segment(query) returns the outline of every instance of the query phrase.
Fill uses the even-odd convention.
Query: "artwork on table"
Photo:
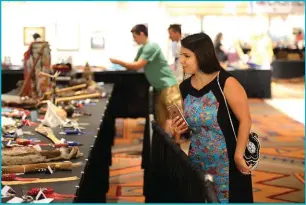
[[[105,43],[104,32],[102,31],[94,31],[92,32],[91,43],[91,48],[94,49],[104,49],[105,47]]]
[[[37,33],[38,34],[42,37],[40,39],[43,41],[45,41],[45,27],[24,27],[24,33],[23,31],[24,39],[24,45],[27,46],[31,44],[34,40],[33,38],[33,34]]]
[[[56,46],[57,50],[62,51],[75,51],[79,50],[80,40],[80,31],[79,24],[71,21],[69,22],[63,22],[61,21],[56,24]]]

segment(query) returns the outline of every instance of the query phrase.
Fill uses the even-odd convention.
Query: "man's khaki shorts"
[[[167,109],[168,106],[175,104],[178,106],[181,111],[183,111],[183,108],[181,94],[179,88],[177,84],[170,87],[169,87],[157,92],[155,96],[155,110],[156,122],[162,127],[164,127],[166,120],[171,119],[171,118]]]

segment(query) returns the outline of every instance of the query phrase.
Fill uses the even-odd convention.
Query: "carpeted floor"
[[[305,86],[303,78],[301,81],[293,82],[287,80],[287,81],[282,80],[282,81],[279,80],[275,82],[272,82],[271,86],[272,92],[272,99],[266,99],[265,102],[285,114],[289,116],[295,120],[304,124],[305,124],[305,90]]]
[[[253,174],[253,185],[255,201],[258,202],[305,202],[304,179],[304,125],[290,118],[267,104],[260,100],[250,100],[250,106],[253,123],[252,130],[254,130],[260,137],[262,145],[261,154],[261,160],[257,170]]]
[[[276,203],[283,202],[305,202],[304,192],[304,125],[290,118],[261,100],[253,99],[249,101],[253,121],[252,130],[259,134],[262,145],[261,156],[261,160],[257,170],[252,173],[253,177],[253,189],[255,202],[272,202]],[[120,134],[116,141],[113,151],[113,166],[111,167],[110,188],[108,195],[108,202],[144,202],[144,198],[142,194],[143,172],[140,167],[141,161],[141,136],[139,134],[142,124],[140,118],[137,122],[137,132],[133,132],[131,125],[128,132],[137,134],[130,134],[132,140],[127,137]],[[182,146],[183,150],[187,152],[188,146],[188,142]],[[122,121],[117,122],[120,131],[123,125]],[[130,121],[128,124],[135,126],[135,122]]]
[[[305,125],[305,100],[301,98],[299,100],[298,98],[292,99],[288,98],[286,99],[282,99],[279,98],[275,99],[269,99],[265,100],[265,102],[273,107],[278,110],[295,120]]]
[[[110,187],[109,191],[107,195],[107,202],[112,203],[116,203],[120,202],[124,203],[129,202],[144,202],[143,189],[143,171],[141,168],[141,159],[140,155],[118,154],[114,154],[113,161],[113,166],[111,167],[110,178]]]
[[[143,171],[141,168],[141,162],[142,140],[144,130],[144,126],[145,120],[141,118],[137,119],[116,119],[116,136],[114,146],[112,150],[113,155],[112,162],[112,166],[110,169],[110,187],[109,191],[107,195],[107,202],[112,203],[131,203],[129,202],[141,203],[145,201],[143,194]]]
[[[279,99],[285,99],[289,98],[298,99],[304,99],[305,89],[305,85],[304,80],[299,81],[295,82],[287,81],[279,81],[279,80],[271,83],[272,97],[274,99],[278,98]]]

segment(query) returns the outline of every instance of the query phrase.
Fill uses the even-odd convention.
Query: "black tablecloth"
[[[275,56],[276,55],[281,51],[283,51],[289,53],[301,53],[305,51],[305,47],[302,48],[304,49],[296,49],[282,48],[276,47],[278,48],[273,48],[273,52]],[[252,50],[249,48],[242,48],[242,49],[244,53],[245,54],[246,54]]]
[[[147,115],[148,93],[149,83],[145,77],[143,72],[133,71],[98,71],[94,73],[94,80],[97,82],[101,82],[114,84],[114,89],[112,97],[114,100],[114,107],[117,108],[113,110],[115,117],[131,117],[133,118],[144,117]],[[6,93],[16,88],[16,85],[18,81],[23,79],[23,70],[2,70],[2,93]],[[77,74],[77,77],[80,77],[82,73],[81,72]]]
[[[249,69],[244,69],[242,70],[237,69],[233,70],[228,71],[241,83],[245,90],[247,94],[248,98],[271,98],[271,81],[272,71],[270,70]]]
[[[80,150],[85,156],[79,159],[68,160],[74,162],[82,162],[82,165],[79,167],[73,168],[72,171],[62,171],[53,173],[51,176],[47,174],[41,173],[27,174],[23,177],[38,178],[56,178],[76,176],[80,179],[73,181],[48,183],[34,184],[18,185],[10,186],[17,192],[17,196],[20,197],[24,194],[25,191],[32,188],[47,187],[53,188],[55,192],[62,194],[74,194],[78,195],[77,188],[82,186],[82,175],[87,172],[85,167],[88,167],[88,159],[91,154],[91,151],[94,146],[96,139],[98,139],[99,130],[103,123],[103,115],[105,118],[105,111],[108,105],[109,97],[100,100],[94,105],[87,105],[83,107],[83,111],[91,114],[91,116],[83,116],[79,118],[79,123],[88,123],[88,125],[79,125],[85,128],[85,134],[79,135],[59,135],[60,128],[54,128],[53,131],[55,135],[59,139],[64,138],[69,141],[75,141],[80,142],[84,146],[80,146]],[[44,142],[48,142],[48,139],[34,131],[34,127],[24,127],[22,131],[32,131],[36,136],[26,136],[23,138],[36,138]],[[111,93],[114,85],[106,84],[104,86],[106,93]],[[73,202],[74,199],[70,199],[72,198],[62,201],[54,201],[57,202]],[[1,200],[4,202],[8,200],[7,198]],[[101,132],[99,138],[103,137]],[[109,165],[109,162],[105,163]],[[103,162],[101,160],[101,165]],[[41,148],[45,149],[44,147]]]
[[[113,94],[114,102],[116,109],[113,113],[118,117],[131,117],[135,118],[140,117],[146,117],[147,115],[148,94],[149,84],[143,72],[129,71],[102,71],[98,72],[94,72],[95,81],[100,82],[111,83],[115,85]],[[272,73],[271,70],[243,69],[237,69],[228,71],[235,76],[244,87],[249,98],[271,98],[271,77]],[[23,72],[20,70],[18,71],[2,70],[2,93],[4,93],[15,88],[18,80],[23,78]]]
[[[305,74],[305,60],[276,60],[272,62],[272,74],[273,78],[278,79],[286,79],[299,78],[304,76]]]

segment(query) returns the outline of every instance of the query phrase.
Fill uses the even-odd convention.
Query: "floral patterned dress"
[[[223,90],[226,79],[232,76],[227,72],[223,70],[219,72],[219,79],[218,76],[200,90],[195,89],[191,84],[191,78],[186,79],[180,84],[180,88],[183,99],[184,107],[184,115],[192,131],[191,136],[191,142],[188,155],[191,161],[202,169],[205,173],[209,173],[214,177],[215,189],[217,196],[221,203],[228,203],[241,202],[248,203],[253,202],[251,176],[241,174],[235,166],[234,157],[236,142],[230,122],[223,97],[217,82],[218,79],[222,90]],[[234,126],[237,133],[239,124],[231,109],[229,107]]]

